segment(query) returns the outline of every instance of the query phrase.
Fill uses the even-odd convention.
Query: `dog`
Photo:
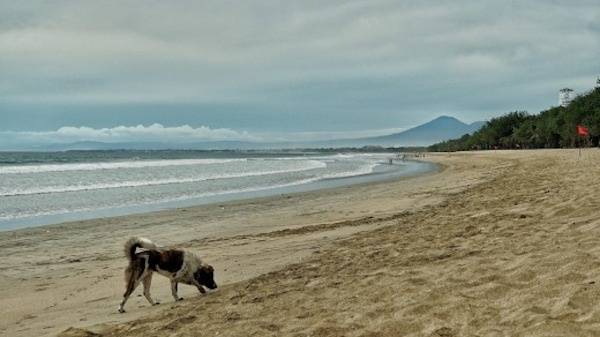
[[[126,290],[118,309],[120,313],[125,312],[124,306],[132,292],[136,289],[140,282],[143,282],[144,290],[143,294],[151,305],[156,305],[160,303],[154,301],[150,295],[150,289],[152,277],[154,272],[158,273],[169,278],[171,282],[171,289],[172,295],[177,302],[183,299],[178,296],[178,283],[193,285],[203,294],[207,293],[204,287],[211,289],[216,289],[217,285],[214,280],[214,270],[212,266],[204,263],[201,259],[194,254],[184,250],[159,248],[151,241],[147,239],[138,237],[132,237],[124,245],[125,254],[129,261],[129,264],[125,271],[125,276]],[[138,252],[135,251],[139,248],[143,249]]]

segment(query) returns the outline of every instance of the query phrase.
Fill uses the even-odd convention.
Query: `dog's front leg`
[[[171,280],[171,289],[173,298],[177,301],[183,300],[183,298],[179,297],[178,294],[178,282],[174,280]]]

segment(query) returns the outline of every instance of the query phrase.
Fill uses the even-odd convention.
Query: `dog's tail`
[[[139,237],[132,237],[125,243],[124,247],[124,251],[127,258],[131,261],[133,261],[135,257],[135,253],[137,248],[152,249],[157,249],[157,246],[153,242],[148,239]]]

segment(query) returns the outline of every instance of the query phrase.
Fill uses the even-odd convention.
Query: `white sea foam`
[[[323,174],[325,175],[320,176],[319,180],[344,178],[357,176],[370,174],[374,172],[375,167],[380,164],[375,163],[371,163],[360,167],[358,169],[351,171],[347,171],[328,174]]]
[[[286,183],[271,185],[234,189],[221,191],[183,195],[176,197],[140,202],[133,202],[129,205],[123,207],[141,206],[177,202],[193,199],[212,197],[223,195],[243,193],[248,193],[262,191],[272,189],[282,188],[312,183],[329,178],[317,177],[305,179]],[[86,208],[68,209],[61,209],[49,211],[31,212],[25,212],[14,214],[0,214],[0,220],[11,220],[23,218],[63,214],[75,212],[79,212],[96,211],[116,208],[113,206],[107,206],[103,207]]]
[[[85,213],[122,208],[125,214],[133,209],[146,210],[146,204],[154,210],[154,205],[176,205],[180,202],[196,203],[196,199],[200,200],[218,196],[254,192],[307,184],[332,179],[345,178],[371,174],[382,159],[383,155],[343,154],[320,156],[312,155],[307,156],[236,159],[193,159],[81,163],[0,167],[0,174],[5,173],[0,179],[12,183],[0,184],[0,197],[6,197],[4,207],[0,206],[0,222],[21,221],[25,218],[33,218],[72,213]],[[95,170],[114,170],[93,175],[68,171],[90,171]],[[56,174],[50,182],[46,175],[37,172],[59,172],[66,171],[64,175]],[[100,191],[119,188],[132,188],[127,193]],[[188,186],[184,185],[204,181],[210,188],[204,189],[205,184]],[[129,168],[149,168],[145,170],[126,170]],[[147,190],[143,187],[165,185]],[[81,192],[81,200],[79,194],[68,194],[65,192]],[[31,175],[21,175],[12,173],[31,173]],[[76,203],[70,203],[74,198],[78,198]],[[199,165],[189,168],[183,165]],[[256,177],[245,181],[244,177]]]
[[[328,179],[344,178],[363,175],[372,173],[376,164],[369,164],[361,167],[354,171],[350,171],[333,174],[325,174],[316,176],[287,183],[225,190],[221,191],[201,193],[197,193],[168,198],[139,202],[141,201],[132,201],[131,205],[125,205],[125,207],[150,205],[176,202],[194,199],[213,197],[223,195],[255,192],[273,189],[289,187],[312,183]],[[95,211],[114,208],[114,206],[107,206],[105,207],[84,208],[72,209],[64,209],[48,211],[34,212],[24,212],[16,214],[0,214],[0,220],[10,220],[31,217],[54,215],[77,212]],[[267,174],[274,174],[272,173],[264,173]]]
[[[318,181],[320,178],[309,178],[288,183],[272,185],[243,188],[220,191],[216,192],[192,194],[188,195],[182,195],[177,197],[160,199],[141,202],[137,201],[123,207],[128,207],[150,205],[168,203],[188,200],[193,199],[203,198],[231,194],[256,192],[266,190],[280,188],[295,186]],[[0,220],[12,220],[33,217],[57,215],[75,212],[79,212],[98,211],[108,209],[114,209],[116,206],[105,206],[103,207],[91,207],[72,209],[67,209],[65,208],[48,211],[30,212],[24,212],[13,214],[4,214],[0,213]]]
[[[324,168],[328,165],[324,162],[313,160],[303,161],[301,167],[286,169],[251,172],[245,172],[230,174],[211,174],[195,177],[158,179],[154,180],[123,181],[111,183],[101,183],[77,185],[37,187],[22,189],[16,189],[5,191],[0,191],[0,197],[29,195],[72,192],[107,189],[152,186],[187,183],[193,183],[210,180],[227,179],[249,177],[261,176],[285,173],[301,172],[320,168]]]
[[[47,172],[81,171],[107,170],[118,169],[136,168],[159,167],[177,166],[192,165],[198,165],[221,164],[225,163],[246,161],[248,159],[176,159],[172,160],[146,160],[132,161],[110,162],[84,163],[58,164],[27,165],[19,166],[12,165],[10,166],[0,166],[0,174],[42,173]]]

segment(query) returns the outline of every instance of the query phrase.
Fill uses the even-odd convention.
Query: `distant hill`
[[[469,124],[464,123],[456,118],[448,116],[441,116],[433,120],[402,132],[389,135],[362,139],[370,145],[377,144],[387,146],[420,146],[427,145],[459,137],[465,134],[470,134],[480,129],[486,122],[476,122]]]
[[[476,122],[468,125],[453,117],[441,116],[431,121],[405,131],[385,136],[349,139],[337,139],[324,141],[302,142],[270,142],[218,141],[212,141],[188,143],[136,142],[118,143],[87,141],[83,141],[72,143],[51,144],[32,146],[25,148],[12,147],[16,150],[60,151],[71,150],[103,150],[120,149],[143,150],[183,149],[206,150],[250,150],[304,148],[333,148],[374,146],[391,147],[424,146],[473,133],[479,129],[486,122]]]

